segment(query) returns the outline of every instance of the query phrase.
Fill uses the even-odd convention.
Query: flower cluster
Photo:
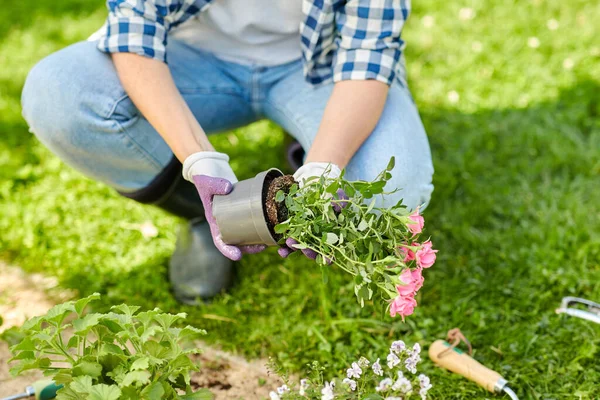
[[[301,188],[297,185],[292,185],[288,193],[278,192],[275,197],[276,201],[283,202],[288,213],[288,219],[275,226],[275,232],[294,241],[294,248],[315,256],[325,275],[332,264],[351,275],[354,282],[354,292],[361,306],[378,295],[388,304],[390,315],[405,317],[412,314],[417,303],[414,297],[423,284],[423,270],[431,267],[435,263],[437,250],[433,249],[431,241],[420,239],[424,226],[424,220],[418,209],[411,213],[401,201],[391,206],[377,206],[393,192],[385,192],[394,164],[393,158],[385,169],[371,182],[346,180],[343,173],[339,178],[320,177],[308,182]]]
[[[391,344],[386,360],[383,365],[379,358],[372,362],[363,357],[352,363],[346,371],[346,376],[324,381],[320,375],[315,379],[302,379],[298,389],[292,388],[285,384],[270,393],[270,400],[297,400],[301,399],[318,400],[350,400],[367,398],[379,398],[387,400],[402,400],[417,399],[426,400],[428,391],[433,387],[427,375],[417,375],[417,365],[421,360],[421,346],[417,343],[410,349],[403,341],[399,340]]]

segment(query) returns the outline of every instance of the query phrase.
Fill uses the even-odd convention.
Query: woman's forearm
[[[128,53],[117,53],[112,55],[112,59],[123,87],[133,102],[142,114],[158,132],[169,146],[178,159],[183,162],[189,155],[201,151],[215,151],[205,133],[197,121],[176,87],[167,65],[159,61]]]
[[[325,110],[318,133],[307,155],[306,162],[325,162],[332,163],[344,168],[362,144],[373,131],[383,111],[388,93],[388,84],[373,80],[353,81],[349,80],[336,83]]]

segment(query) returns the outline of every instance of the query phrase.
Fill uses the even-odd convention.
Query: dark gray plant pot
[[[232,192],[224,196],[213,196],[213,213],[222,236],[223,241],[228,244],[235,245],[264,244],[269,246],[278,244],[268,228],[266,210],[263,199],[266,195],[270,182],[275,178],[284,174],[277,169],[273,168],[258,174],[253,178],[241,181],[235,184]]]

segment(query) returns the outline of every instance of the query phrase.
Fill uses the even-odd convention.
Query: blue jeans
[[[122,88],[110,57],[96,49],[96,42],[81,42],[54,53],[37,64],[29,74],[22,94],[23,114],[31,129],[41,142],[68,164],[90,177],[104,182],[120,191],[134,191],[147,186],[172,159],[173,153],[161,137],[140,113]],[[177,87],[202,127],[208,133],[230,130],[267,117],[278,124],[298,140],[304,149],[308,149],[315,137],[334,84],[313,87],[304,80],[301,61],[273,67],[249,66],[228,62],[172,39],[168,45],[169,65]],[[396,166],[387,189],[401,189],[384,200],[384,205],[390,205],[402,198],[409,209],[428,203],[433,189],[432,181],[433,169],[428,141],[417,110],[408,90],[395,82],[391,87],[382,117],[373,132],[354,156],[347,167],[347,179],[372,180],[387,164],[391,155],[396,157]]]

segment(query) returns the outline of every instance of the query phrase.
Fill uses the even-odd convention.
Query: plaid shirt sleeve
[[[400,37],[402,29],[408,17],[410,10],[410,0],[348,0],[336,15],[336,20],[338,35],[338,47],[333,59],[333,80],[337,82],[343,80],[361,80],[374,79],[390,85],[396,76],[397,67],[401,57],[404,44]]]
[[[107,0],[109,13],[101,39],[98,43],[98,48],[102,51],[109,53],[115,53],[124,52],[133,53],[166,62],[166,52],[167,34],[170,28],[181,23],[202,10],[210,0]]]

